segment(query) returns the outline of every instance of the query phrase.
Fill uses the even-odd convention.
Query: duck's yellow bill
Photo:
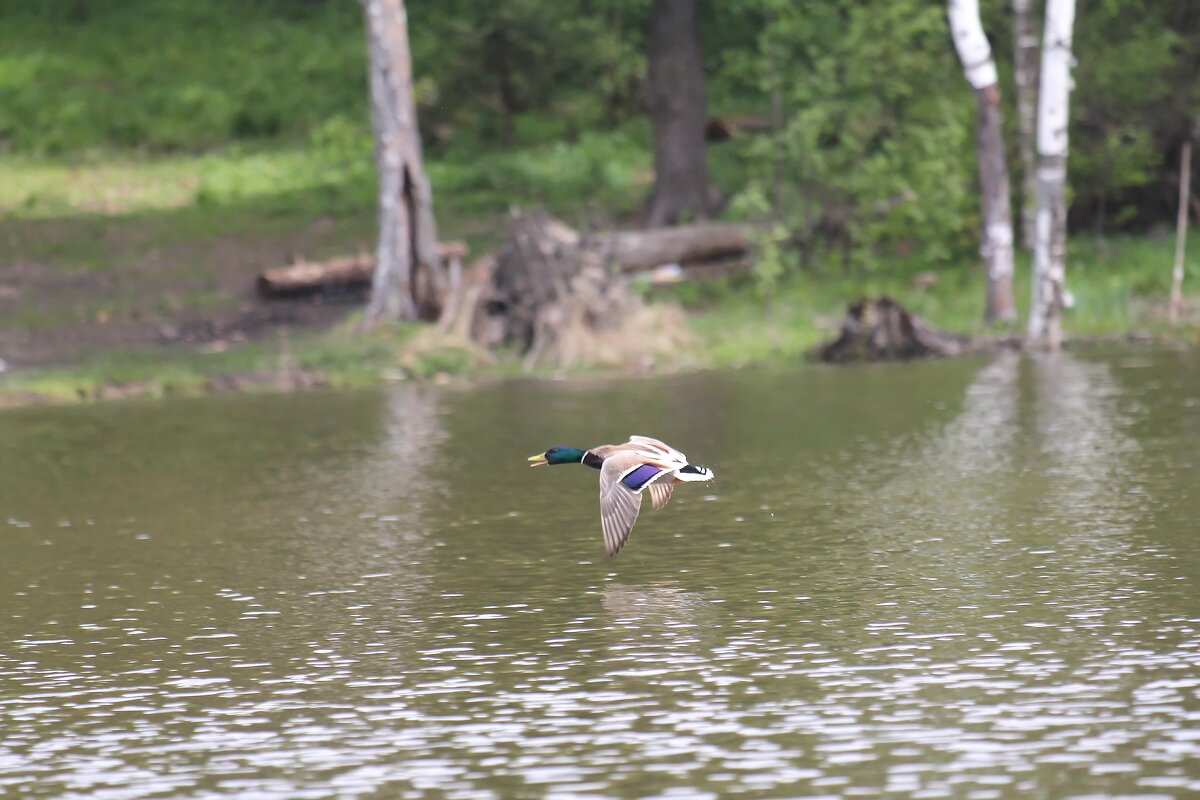
[[[548,463],[544,454],[538,454],[531,456],[527,459],[532,467],[542,466]]]

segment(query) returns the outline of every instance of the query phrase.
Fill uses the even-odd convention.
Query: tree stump
[[[814,352],[815,357],[822,361],[839,363],[857,360],[899,360],[925,357],[959,355],[974,349],[976,345],[970,337],[951,333],[935,328],[887,296],[872,299],[864,298],[849,305],[838,337],[817,347]]]
[[[624,315],[632,314],[641,303],[609,265],[603,245],[593,242],[546,213],[536,212],[513,212],[507,240],[497,255],[488,310],[490,318],[501,317],[504,323],[490,334],[517,346],[525,355],[525,366],[547,363],[566,366],[578,360],[588,336],[618,327]]]
[[[640,269],[665,257],[680,264],[692,256],[703,258],[747,246],[744,230],[740,239],[733,227],[697,229],[690,238],[684,229],[656,232],[581,234],[543,211],[512,211],[506,241],[495,255],[480,258],[467,270],[456,292],[451,296],[439,324],[442,331],[466,338],[490,350],[505,345],[522,354],[526,368],[542,365],[562,367],[584,364],[605,364],[637,369],[649,367],[658,356],[677,352],[691,336],[680,311],[670,305],[645,305],[630,287],[626,269]]]

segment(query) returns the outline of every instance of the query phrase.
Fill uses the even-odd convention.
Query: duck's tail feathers
[[[702,465],[698,465],[688,464],[688,465],[676,471],[674,476],[676,480],[687,482],[692,481],[708,481],[715,477],[713,471]]]

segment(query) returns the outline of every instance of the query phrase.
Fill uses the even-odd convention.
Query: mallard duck
[[[600,470],[600,510],[606,553],[611,557],[616,555],[625,544],[638,517],[643,491],[649,490],[653,508],[657,511],[668,503],[676,483],[711,480],[715,474],[704,466],[690,464],[683,453],[656,439],[634,435],[625,444],[601,445],[584,450],[566,446],[556,446],[528,458],[532,467],[578,463]]]

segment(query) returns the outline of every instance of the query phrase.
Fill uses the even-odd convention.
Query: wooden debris
[[[630,288],[626,270],[640,270],[666,263],[689,262],[697,256],[747,246],[746,234],[735,226],[697,226],[690,237],[686,229],[582,235],[554,217],[539,211],[513,211],[506,241],[493,259],[481,259],[472,266],[439,324],[443,330],[463,335],[488,349],[507,344],[522,353],[527,367],[543,364],[563,366],[586,362],[633,362],[655,351],[676,346],[684,326],[665,322],[666,314],[654,319]]]
[[[366,293],[370,288],[375,266],[375,255],[362,252],[354,256],[334,258],[319,262],[303,260],[284,266],[264,270],[256,280],[257,291],[263,296],[269,298],[297,298],[327,292]],[[453,272],[467,253],[466,245],[460,241],[438,243],[437,251],[439,259]],[[452,273],[451,282],[455,279]]]
[[[696,225],[603,233],[592,236],[592,242],[604,252],[606,259],[623,271],[629,272],[649,270],[664,264],[677,263],[684,267],[745,256],[751,248],[753,230],[752,226],[724,223],[701,223]]]
[[[849,304],[838,337],[817,347],[814,352],[815,357],[826,362],[844,362],[860,360],[899,360],[926,357],[959,355],[978,348],[978,344],[969,337],[940,330],[930,325],[885,295],[874,299],[865,299]]]
[[[355,256],[336,258],[321,262],[301,261],[285,266],[265,270],[257,277],[256,286],[258,291],[263,297],[276,298],[305,296],[330,290],[361,291],[369,289],[375,266],[375,257],[365,254]]]
[[[605,257],[606,247],[598,247],[562,222],[542,212],[515,212],[510,221],[509,236],[497,256],[489,316],[503,318],[502,341],[514,344],[524,353],[527,367],[542,363],[566,365],[574,361],[570,339],[616,325],[621,314],[632,309],[638,300],[608,266]]]

